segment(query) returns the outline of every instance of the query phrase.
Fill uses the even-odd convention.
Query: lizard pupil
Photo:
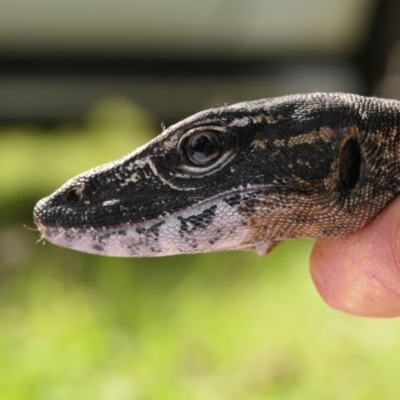
[[[360,147],[357,141],[352,138],[347,141],[343,147],[342,152],[340,157],[339,168],[339,184],[342,190],[347,191],[353,189],[359,180],[360,176],[361,158],[361,152]]]
[[[188,159],[193,163],[197,165],[206,165],[218,158],[221,152],[222,148],[222,144],[216,133],[211,131],[206,132],[200,132],[193,135],[188,139],[186,147],[186,151]]]

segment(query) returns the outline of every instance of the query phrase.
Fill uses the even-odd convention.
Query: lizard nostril
[[[356,139],[351,138],[344,144],[340,158],[339,165],[339,184],[341,189],[347,191],[353,189],[356,185],[359,180],[360,176],[361,158],[361,152],[360,147]]]
[[[69,190],[66,196],[67,201],[71,203],[75,203],[79,201],[81,199],[83,192],[82,188],[78,187],[77,187],[70,190]]]

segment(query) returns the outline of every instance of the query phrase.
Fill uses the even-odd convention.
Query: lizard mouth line
[[[115,231],[126,227],[145,228],[161,222],[166,219],[175,217],[183,212],[188,208],[193,209],[203,206],[203,205],[220,199],[245,193],[249,193],[255,191],[265,190],[269,188],[275,188],[282,185],[277,183],[276,184],[258,185],[245,188],[238,188],[235,190],[223,192],[199,202],[183,208],[169,214],[159,216],[148,220],[135,222],[129,222],[112,225],[105,225],[96,227],[88,225],[81,227],[72,227],[72,228],[54,225],[55,226],[45,225],[38,220],[34,222],[45,237],[47,232],[53,231],[53,235],[59,235],[69,231],[80,232],[100,232],[105,229],[111,229]]]

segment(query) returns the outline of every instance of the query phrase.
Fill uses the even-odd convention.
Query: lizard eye
[[[183,134],[177,146],[180,161],[173,163],[179,171],[179,178],[191,178],[195,177],[200,178],[219,171],[227,165],[234,158],[237,153],[237,136],[232,134],[230,135],[226,134],[226,130],[220,126],[216,125],[196,127]]]
[[[223,145],[222,141],[216,133],[212,131],[203,131],[194,134],[187,139],[186,146],[186,153],[188,158],[193,164],[201,166],[202,165],[207,165],[217,159],[221,154]]]

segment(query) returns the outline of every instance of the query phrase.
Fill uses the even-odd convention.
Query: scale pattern
[[[256,249],[259,254],[264,254],[281,240],[298,237],[341,237],[358,230],[374,218],[400,190],[400,143],[399,138],[400,102],[340,93],[315,93],[252,101],[203,111],[170,127],[151,142],[121,159],[90,170],[70,180],[54,193],[38,202],[34,210],[34,219],[44,237],[55,244],[91,253],[113,256],[154,256],[239,249]],[[188,157],[187,147],[191,136],[211,132],[221,145],[218,156],[209,163],[200,166]]]

